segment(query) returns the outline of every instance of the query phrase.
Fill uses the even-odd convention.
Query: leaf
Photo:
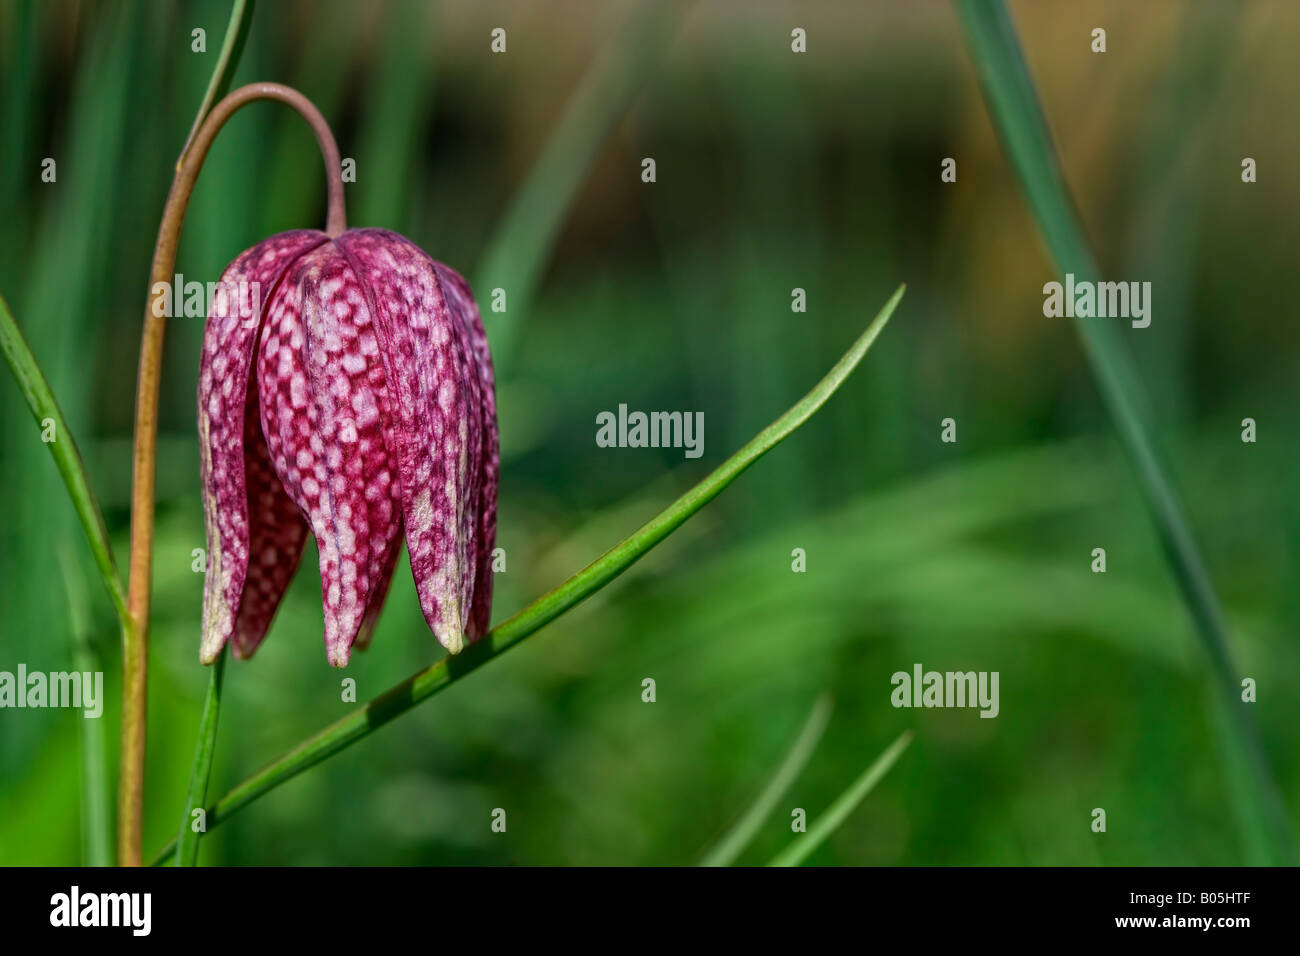
[[[125,591],[119,578],[103,518],[91,489],[84,465],[72,435],[45,378],[21,333],[4,299],[0,296],[0,349],[13,374],[37,425],[33,440],[40,438],[52,426],[52,438],[46,444],[61,475],[88,541],[98,569],[116,611],[124,626],[129,624]]]
[[[832,703],[829,694],[822,694],[814,704],[799,735],[774,776],[760,795],[732,829],[710,849],[698,865],[707,867],[730,866],[752,840],[779,800],[799,776],[824,733],[831,713]]]
[[[600,558],[496,627],[467,649],[427,667],[300,744],[230,791],[208,810],[207,822],[210,829],[274,788],[351,745],[508,650],[610,583],[731,484],[739,475],[808,420],[848,378],[884,328],[906,289],[901,284],[849,350],[808,394],[688,492]],[[175,841],[162,850],[163,858],[172,854]]]
[[[863,773],[848,789],[841,794],[807,832],[796,837],[789,846],[770,862],[769,866],[799,866],[842,824],[858,805],[891,768],[913,739],[913,732],[909,730],[901,734]]]
[[[1264,832],[1246,836],[1247,847],[1272,847],[1284,861],[1297,859],[1283,802],[1266,761],[1253,719],[1239,699],[1238,673],[1230,651],[1225,618],[1204,561],[1153,434],[1147,393],[1114,321],[1078,318],[1074,319],[1102,397],[1133,466],[1173,574],[1195,624],[1246,766],[1250,768],[1249,778],[1229,791],[1249,801],[1237,817]],[[1095,281],[1098,272],[1061,172],[1039,100],[1007,10],[1001,0],[956,0],[987,103],[1059,273],[1073,273],[1082,281]]]

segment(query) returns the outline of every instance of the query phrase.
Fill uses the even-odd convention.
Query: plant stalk
[[[128,604],[129,621],[123,627],[123,693],[121,757],[119,784],[118,851],[120,865],[139,866],[141,859],[146,719],[148,623],[151,594],[156,446],[160,375],[165,326],[158,287],[171,285],[178,245],[186,209],[204,159],[218,132],[237,110],[256,100],[274,100],[294,108],[311,126],[323,155],[328,187],[327,235],[334,238],[346,230],[344,191],[338,147],[325,119],[311,102],[298,91],[275,83],[255,83],[239,88],[220,100],[194,133],[182,154],[165,206],[154,251],[139,363],[134,440]]]
[[[196,866],[200,841],[205,828],[195,828],[194,811],[205,810],[206,793],[215,751],[215,743],[220,707],[224,672],[227,654],[223,648],[210,670],[210,681],[202,712],[185,808],[177,840],[176,867]]]

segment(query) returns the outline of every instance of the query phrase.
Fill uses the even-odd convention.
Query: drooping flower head
[[[210,307],[200,365],[198,414],[208,555],[200,659],[210,664],[229,640],[235,657],[246,658],[258,648],[298,564],[309,529],[318,545],[327,658],[335,667],[347,664],[353,643],[366,647],[386,594],[404,535],[422,611],[437,640],[453,654],[486,632],[489,621],[499,459],[492,362],[480,315],[465,279],[397,233],[363,228],[331,237],[308,229],[277,234],[245,252],[226,269]]]

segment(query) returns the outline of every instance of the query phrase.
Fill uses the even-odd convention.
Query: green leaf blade
[[[914,736],[912,731],[908,730],[901,734],[859,777],[849,788],[840,795],[807,832],[799,836],[783,851],[767,865],[775,867],[799,866],[834,833],[892,767],[910,744]]]
[[[1233,798],[1249,801],[1238,809],[1237,818],[1259,831],[1243,835],[1247,847],[1271,847],[1268,857],[1251,854],[1254,863],[1292,862],[1298,858],[1285,807],[1264,754],[1253,718],[1239,699],[1239,676],[1230,652],[1227,623],[1207,568],[1156,440],[1146,389],[1116,323],[1076,317],[1075,322],[1100,393],[1136,474],[1159,539],[1208,660],[1220,701],[1248,774],[1228,789]],[[956,0],[987,104],[1057,270],[1095,282],[1099,273],[1062,172],[1037,93],[1008,12],[1001,0]]]
[[[759,796],[731,830],[726,834],[705,854],[699,865],[705,867],[731,866],[757,834],[762,823],[771,813],[780,799],[799,776],[825,732],[832,708],[832,701],[829,694],[822,694],[814,704],[797,738],[777,771]]]
[[[61,476],[86,537],[100,575],[115,609],[124,626],[129,623],[125,590],[119,578],[103,518],[91,488],[84,464],[74,439],[47,381],[21,333],[5,300],[0,296],[0,348],[39,429],[53,425],[53,438],[46,445]]]
[[[112,822],[105,740],[104,721],[97,719],[83,719],[78,722],[80,726],[80,812],[82,865],[93,867],[112,866]],[[91,635],[92,621],[80,563],[69,542],[65,540],[58,554],[67,598],[73,642],[72,657],[75,671],[88,675],[102,671],[102,662]]]

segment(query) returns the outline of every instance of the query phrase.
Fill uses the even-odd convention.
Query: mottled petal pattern
[[[399,537],[401,514],[396,504],[397,485],[380,412],[387,404],[385,372],[365,295],[347,260],[332,242],[300,258],[268,315],[259,356],[259,385],[264,429],[277,475],[310,524],[318,544],[327,655],[331,665],[345,666],[376,589],[386,589],[385,571],[391,574],[390,550]]]
[[[453,653],[485,633],[489,624],[499,460],[492,363],[482,322],[466,281],[396,233],[357,229],[330,240],[321,233],[299,232],[275,236],[237,259],[226,275],[264,277],[260,320],[237,325],[209,319],[200,376],[200,434],[203,451],[204,501],[210,546],[202,658],[210,662],[232,636],[236,656],[248,657],[260,643],[300,557],[308,528],[318,541],[327,660],[336,667],[347,664],[352,647],[366,647],[388,590],[404,533],[422,610],[436,638]]]
[[[232,645],[236,659],[248,659],[260,644],[299,564],[308,534],[308,527],[296,505],[284,490],[271,462],[259,419],[254,383],[250,383],[250,393],[246,408],[245,442],[246,454],[245,465],[250,521],[248,570],[236,619]]]
[[[430,257],[403,237],[385,230],[369,229],[348,232],[337,241],[372,298],[380,350],[388,375],[393,447],[395,451],[407,545],[422,610],[436,638],[454,654],[472,639],[470,617],[477,572],[484,408],[477,357],[465,323],[449,309],[439,276]]]
[[[198,416],[207,555],[200,659],[210,664],[233,636],[237,656],[249,654],[263,638],[298,560],[305,537],[305,526],[273,475],[255,416],[248,414],[251,365],[261,317],[285,270],[302,254],[328,240],[322,232],[296,231],[274,236],[246,251],[225,270],[209,308],[199,374]]]
[[[467,281],[459,274],[447,266],[434,262],[447,305],[465,328],[476,360],[474,364],[480,384],[482,437],[480,457],[479,505],[475,579],[468,634],[471,641],[483,636],[489,630],[493,577],[491,556],[496,539],[497,503],[499,479],[499,441],[495,401],[494,372],[486,334],[479,312]]]

